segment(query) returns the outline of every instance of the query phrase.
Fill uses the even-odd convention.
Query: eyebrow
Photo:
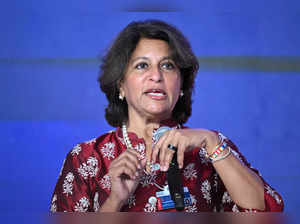
[[[139,57],[135,58],[129,63],[132,64],[136,61],[141,59],[145,60],[150,61],[148,57]],[[168,60],[172,60],[173,62],[173,60],[170,56],[166,56],[164,57],[159,61]]]

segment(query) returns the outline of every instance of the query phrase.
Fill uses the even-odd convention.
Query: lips
[[[160,89],[148,89],[146,92],[145,90],[145,94],[155,95],[159,95],[163,96],[167,94],[166,93],[164,90]]]
[[[166,92],[164,90],[160,89],[149,89],[145,91],[145,94],[154,99],[164,99],[166,96]]]

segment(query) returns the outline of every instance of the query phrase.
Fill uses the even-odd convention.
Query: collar
[[[159,125],[159,127],[166,126],[171,127],[169,128],[174,128],[179,127],[180,129],[181,125],[178,122],[173,119],[167,119],[162,121],[161,121]],[[128,132],[128,137],[132,140],[134,141],[139,140],[138,136],[133,132]],[[117,127],[116,131],[116,135],[121,138],[123,139],[122,127],[121,129],[121,127]],[[158,129],[154,129],[154,131],[156,130]]]

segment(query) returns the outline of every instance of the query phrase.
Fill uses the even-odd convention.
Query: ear
[[[118,88],[120,95],[124,97],[124,92],[123,85],[123,81],[121,80],[119,81],[118,82]]]

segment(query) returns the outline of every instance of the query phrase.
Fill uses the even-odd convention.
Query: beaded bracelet
[[[219,142],[215,148],[216,149],[217,149],[223,144],[224,140],[220,134],[218,134],[219,140]],[[209,155],[205,147],[202,147],[204,148],[200,148],[204,151],[204,154],[207,159],[210,159],[208,158],[212,155]]]
[[[220,146],[210,155],[209,156],[210,159],[214,159],[218,157],[218,155],[220,155],[224,150],[227,146],[227,143],[226,142],[222,142],[224,143]]]
[[[231,153],[231,148],[230,147],[226,147],[228,148],[228,152],[224,155],[218,158],[213,158],[215,159],[211,158],[210,159],[210,160],[212,163],[217,161],[222,160],[228,157]]]

